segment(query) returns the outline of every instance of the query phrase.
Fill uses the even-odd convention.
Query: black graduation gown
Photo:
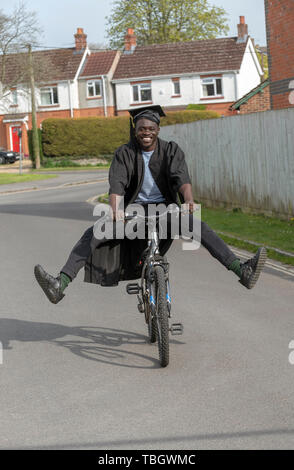
[[[142,252],[147,245],[146,240],[116,240],[98,241],[93,237],[92,241],[93,251],[86,264],[84,281],[105,286],[114,286],[123,280],[134,280],[140,278],[142,267],[139,263]],[[182,197],[178,192],[179,188],[184,184],[191,183],[183,151],[175,142],[168,142],[158,139],[156,148],[149,162],[150,171],[160,191],[168,204],[174,203],[183,202]],[[116,194],[124,196],[125,207],[135,201],[140,191],[144,177],[144,163],[141,150],[137,148],[135,143],[129,142],[116,150],[109,172],[109,194]],[[170,247],[173,240],[160,240],[160,252],[163,256]]]

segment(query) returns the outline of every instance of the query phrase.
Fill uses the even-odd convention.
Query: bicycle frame
[[[149,231],[148,247],[145,251],[145,256],[141,278],[141,291],[145,308],[145,319],[147,324],[149,320],[149,312],[146,312],[146,302],[147,300],[151,309],[151,313],[154,317],[156,314],[156,306],[154,292],[153,273],[155,265],[160,265],[164,269],[167,289],[167,302],[169,314],[169,318],[171,318],[171,305],[170,288],[168,272],[169,274],[169,265],[166,259],[160,256],[159,247],[159,237],[155,221],[149,218],[149,224],[151,220],[152,227]],[[139,304],[142,304],[141,300],[138,295]]]

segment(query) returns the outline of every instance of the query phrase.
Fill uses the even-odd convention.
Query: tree
[[[157,43],[165,43],[203,39],[212,39],[218,36],[228,33],[229,29],[225,9],[209,5],[208,0],[115,0],[113,6],[111,14],[107,19],[107,32],[111,47],[116,48],[123,48],[125,35],[128,28],[133,28],[135,31],[138,45],[145,45]]]
[[[89,49],[93,52],[105,51],[109,50],[109,46],[107,44],[101,43],[95,43],[93,42],[88,44]]]
[[[261,47],[257,45],[255,48],[256,53],[264,73],[263,74],[263,80],[265,80],[269,78],[269,77],[268,56],[264,49],[266,48],[259,48]]]
[[[18,5],[14,7],[14,9],[11,15],[4,14],[0,9],[0,82],[1,86],[0,95],[0,99],[10,92],[11,88],[16,87],[18,84],[28,80],[28,56],[22,53],[27,50],[27,44],[33,46],[37,45],[37,40],[41,32],[35,12],[28,11],[24,2],[20,1]],[[13,61],[14,69],[14,73],[7,76],[7,69],[8,61]]]
[[[1,111],[8,111],[10,102],[9,98],[14,88],[21,84],[21,91],[23,94],[27,93],[31,94],[32,112],[33,148],[36,168],[40,168],[39,144],[37,130],[35,104],[34,77],[35,71],[40,70],[45,78],[45,70],[44,63],[33,62],[32,55],[32,46],[37,46],[37,40],[41,32],[35,12],[28,11],[24,2],[20,1],[13,11],[11,15],[5,15],[1,9],[0,14],[0,89]]]

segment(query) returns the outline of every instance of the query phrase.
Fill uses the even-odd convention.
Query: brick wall
[[[272,109],[277,109],[293,107],[292,100],[290,97],[290,82],[294,80],[294,4],[293,0],[265,0],[265,7],[267,31],[267,39],[270,79],[271,83],[270,87],[271,93],[271,105]]]
[[[104,117],[104,107],[100,107],[98,108],[93,108],[75,109],[74,112],[74,116],[75,118],[90,117]],[[108,106],[107,109],[107,117],[113,117],[115,114],[115,107],[113,106]]]
[[[246,114],[250,113],[266,111],[271,109],[270,94],[270,88],[268,85],[267,87],[263,89],[263,91],[258,93],[248,100],[248,102],[241,105],[239,110],[239,114]]]
[[[210,111],[214,111],[224,116],[231,116],[235,113],[230,110],[230,108],[233,103],[232,102],[229,102],[225,103],[220,103],[210,104],[206,104],[206,109]]]

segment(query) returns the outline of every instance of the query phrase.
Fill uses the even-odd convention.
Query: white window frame
[[[11,89],[11,98],[12,100],[11,105],[14,106],[18,106],[18,92],[16,88],[15,89]]]
[[[223,82],[222,77],[204,77],[206,78],[201,78],[201,97],[204,99],[209,99],[214,98],[223,97]],[[214,95],[210,95],[206,96],[204,94],[204,86],[207,85],[214,85]],[[222,81],[221,82],[222,93],[220,94],[217,93],[217,85],[216,81],[218,80]]]
[[[59,105],[59,99],[58,90],[58,86],[47,86],[49,87],[44,87],[40,88],[40,94],[41,106],[45,106],[43,107],[50,106]],[[50,102],[49,104],[45,103],[42,103],[42,97],[45,93],[46,89],[50,97]],[[54,90],[56,90],[57,101],[54,101],[54,99],[55,93],[54,95]]]
[[[88,81],[87,82],[87,98],[95,98],[102,97],[102,81],[100,80],[90,80]],[[89,91],[91,87],[93,90],[93,95],[90,95]],[[99,94],[97,94],[96,86],[98,85],[99,87]]]
[[[181,94],[181,89],[180,80],[172,80],[173,84],[173,96],[180,96]],[[176,86],[175,85],[177,84],[179,88],[179,89],[178,93],[176,90]]]
[[[131,87],[131,93],[132,103],[138,103],[151,102],[152,100],[152,84],[151,82],[149,83],[140,83],[132,84]],[[150,88],[150,92],[151,94],[150,99],[144,100],[142,98],[142,89],[145,90],[149,90]],[[138,100],[135,100],[134,95],[134,88],[137,87],[138,89]]]

